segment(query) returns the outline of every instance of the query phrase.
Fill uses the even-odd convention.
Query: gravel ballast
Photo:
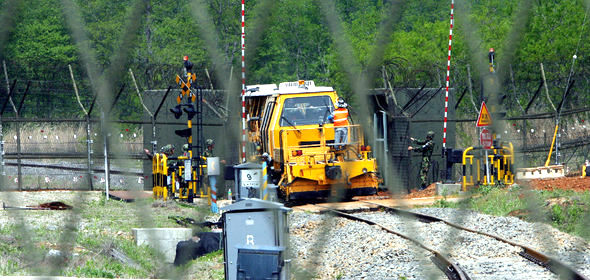
[[[388,233],[374,226],[341,218],[302,212],[293,212],[290,216],[291,242],[294,259],[293,264],[293,271],[305,271],[308,275],[328,279],[448,279],[430,260],[430,253],[409,241]],[[445,253],[474,279],[558,279],[558,276],[548,270],[525,259],[518,254],[522,249],[488,237],[454,229],[441,222],[423,223],[382,212],[367,212],[354,215],[368,219],[419,240],[428,247]],[[496,235],[540,251],[554,257],[573,267],[586,276],[590,275],[590,247],[583,239],[560,232],[548,225],[537,223],[529,223],[513,217],[497,217],[463,210],[444,208],[421,208],[413,211],[438,217],[471,228]],[[325,237],[318,241],[317,235]]]
[[[293,210],[289,215],[291,254],[292,258],[291,269],[293,276],[299,279],[317,278],[322,279],[447,279],[433,263],[429,252],[409,241],[398,236],[390,234],[377,227],[343,218]],[[559,279],[555,274],[519,256],[520,248],[477,234],[452,229],[440,222],[426,223],[418,222],[383,212],[363,212],[354,215],[369,219],[421,241],[428,247],[447,254],[474,279]],[[493,234],[540,251],[558,259],[574,268],[586,277],[590,276],[590,247],[584,239],[558,231],[547,224],[526,222],[514,217],[499,217],[481,214],[471,211],[447,208],[419,208],[411,211],[434,216],[473,229]],[[61,201],[76,206],[76,200],[83,198],[84,204],[99,200],[103,194],[99,192],[44,191],[40,192],[0,192],[0,200],[11,206],[24,206],[53,201]],[[18,222],[22,216],[31,229],[58,230],[71,213],[67,211],[0,211],[0,225],[7,226]],[[81,231],[89,226],[85,220],[79,225]],[[93,221],[101,224],[108,221]]]

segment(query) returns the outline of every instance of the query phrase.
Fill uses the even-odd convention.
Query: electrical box
[[[224,255],[225,269],[225,279],[289,279],[289,265],[290,261],[288,249],[288,212],[292,210],[282,204],[258,199],[251,199],[247,198],[222,208],[223,212]]]
[[[235,179],[234,189],[232,190],[236,197],[236,201],[247,198],[261,198],[261,194],[260,189],[262,185],[262,165],[253,163],[246,163],[242,164],[233,166],[234,172],[234,181]]]
[[[220,162],[219,157],[207,157],[207,175],[220,175]]]
[[[256,249],[238,248],[237,273],[237,279],[279,279],[282,271],[283,264],[281,260],[282,258],[283,248],[278,248],[260,249]]]

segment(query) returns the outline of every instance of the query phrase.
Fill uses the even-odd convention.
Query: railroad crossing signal
[[[480,113],[477,120],[476,127],[481,127],[490,126],[492,123],[491,115],[490,115],[486,105],[483,101],[480,109]]]
[[[177,103],[180,104],[183,97],[187,96],[188,95],[191,99],[192,102],[195,102],[196,97],[193,93],[192,95],[190,88],[191,88],[191,81],[195,81],[196,77],[196,75],[191,73],[187,73],[187,80],[186,82],[179,77],[181,76],[176,75],[176,81],[179,86],[180,86],[181,90],[181,94],[178,95],[176,99]]]

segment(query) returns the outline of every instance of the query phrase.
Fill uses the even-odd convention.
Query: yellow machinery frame
[[[348,140],[343,150],[337,151],[326,142],[326,134],[333,136],[333,127],[324,127],[289,129],[283,129],[280,134],[283,149],[282,154],[285,169],[282,181],[290,184],[281,184],[280,189],[289,197],[290,193],[316,191],[331,191],[334,184],[346,184],[348,189],[363,188],[378,188],[379,180],[376,174],[377,166],[375,158],[369,158],[370,150],[361,151],[361,146],[364,140],[360,125],[349,125]],[[343,173],[343,178],[339,180],[326,178],[325,169],[326,165],[340,166]],[[317,130],[317,137],[320,141],[319,145],[292,145],[300,142],[303,135],[312,133]],[[300,150],[301,154],[296,153]]]

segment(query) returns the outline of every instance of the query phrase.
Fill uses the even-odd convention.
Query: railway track
[[[315,205],[337,216],[347,219],[368,224],[412,242],[429,253],[434,264],[445,274],[448,279],[567,279],[584,280],[588,279],[573,268],[558,260],[529,247],[492,234],[471,229],[436,217],[395,208],[373,202],[361,202],[370,205],[370,209],[381,209],[383,212],[368,212],[350,213],[355,210],[341,211],[330,207]],[[425,224],[418,226],[408,223],[413,221]]]
[[[327,207],[319,206],[328,210],[338,216],[352,220],[362,222],[371,225],[376,226],[385,231],[403,238],[412,242],[416,244],[432,254],[432,259],[434,263],[449,279],[456,280],[469,280],[471,279],[458,265],[453,263],[450,259],[441,254],[435,250],[427,246],[416,239],[409,236],[400,232],[393,230],[381,224],[365,218],[360,217],[340,211]]]

